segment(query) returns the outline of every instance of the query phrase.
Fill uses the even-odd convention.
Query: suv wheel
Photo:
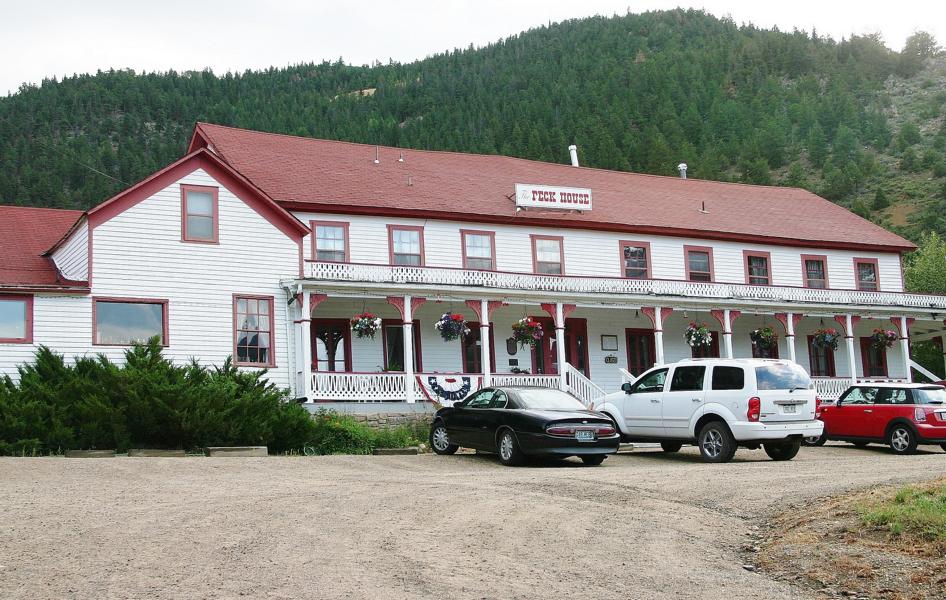
[[[723,421],[712,421],[703,426],[698,435],[698,443],[702,458],[705,462],[718,463],[729,462],[734,456],[736,449],[736,443],[732,434]]]
[[[664,452],[669,453],[675,453],[679,451],[682,447],[682,442],[661,442],[661,447]]]
[[[772,460],[779,461],[788,461],[795,457],[800,449],[801,443],[800,438],[777,443],[769,443],[763,444],[764,451]]]
[[[802,442],[805,446],[816,447],[824,446],[827,440],[827,435],[828,434],[824,433],[820,436],[812,436],[803,438]]]
[[[888,435],[888,443],[894,452],[898,454],[912,454],[916,452],[918,441],[916,435],[911,427],[902,423],[898,423],[892,427]]]

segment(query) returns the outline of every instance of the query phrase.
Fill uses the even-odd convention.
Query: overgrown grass
[[[860,507],[860,512],[863,523],[870,526],[885,528],[896,537],[910,538],[940,544],[946,543],[946,481],[940,481],[932,484],[908,486],[899,489],[893,496]]]

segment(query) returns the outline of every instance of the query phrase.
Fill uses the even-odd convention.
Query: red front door
[[[566,361],[576,368],[584,373],[586,377],[590,376],[588,365],[588,347],[587,324],[586,319],[574,318],[565,318],[565,351]],[[532,317],[537,321],[541,323],[544,333],[542,338],[533,349],[532,354],[533,372],[537,374],[558,374],[557,353],[557,338],[553,320],[547,317]]]
[[[655,354],[655,339],[653,330],[626,328],[626,334],[628,365],[628,370],[633,376],[638,376],[654,365],[656,361]]]

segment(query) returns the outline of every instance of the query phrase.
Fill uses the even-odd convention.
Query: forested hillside
[[[874,36],[837,41],[806,32],[789,33],[745,27],[698,12],[677,10],[618,17],[575,20],[530,30],[483,48],[451,52],[412,63],[357,67],[335,62],[220,76],[207,72],[147,74],[113,71],[43,82],[0,100],[0,202],[85,209],[182,155],[196,120],[285,133],[408,147],[504,154],[567,163],[567,145],[575,142],[583,165],[673,175],[678,162],[689,163],[691,177],[806,187],[916,239],[923,230],[946,231],[946,65],[930,35],[915,34],[902,52],[893,52]]]

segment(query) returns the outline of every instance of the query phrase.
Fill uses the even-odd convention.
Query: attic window
[[[218,243],[218,188],[209,186],[181,185],[182,201],[182,240],[187,242]]]

